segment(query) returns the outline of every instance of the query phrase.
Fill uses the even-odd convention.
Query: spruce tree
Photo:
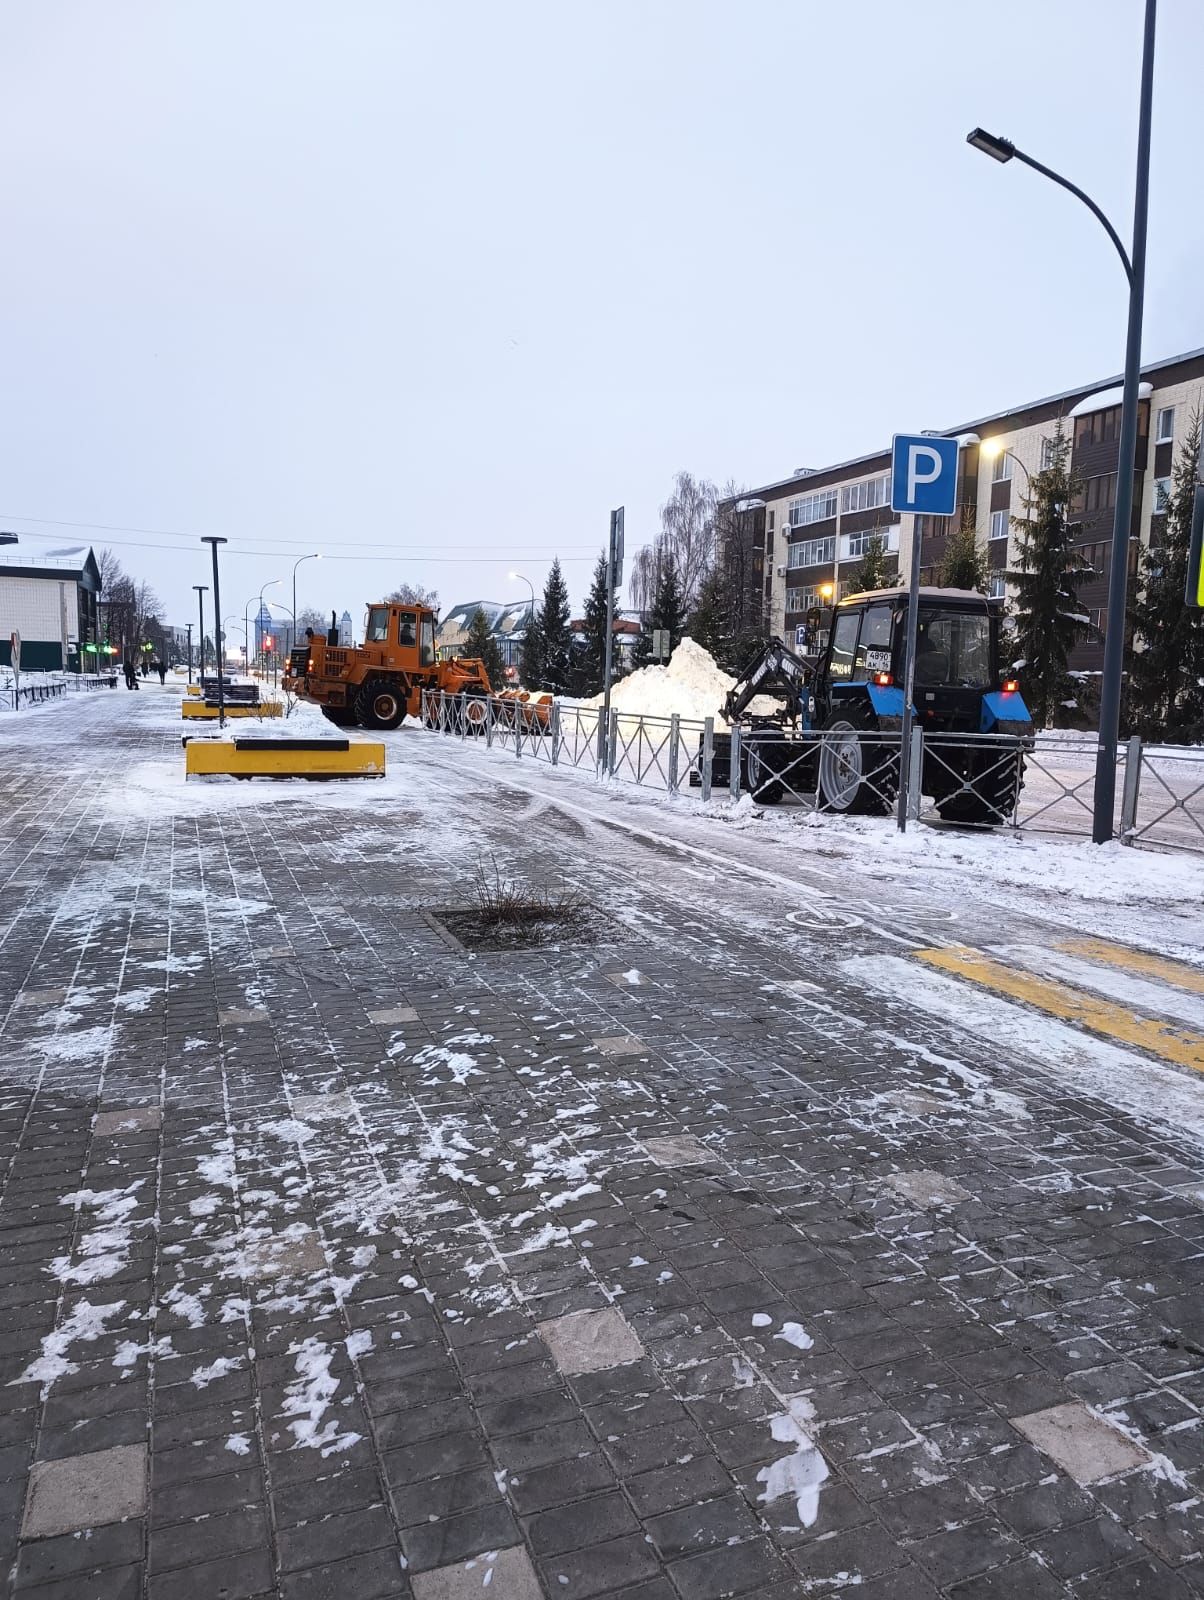
[[[686,621],[685,608],[676,562],[670,555],[662,564],[650,618],[650,628],[666,631],[669,635],[669,649],[670,655],[680,642]]]
[[[988,580],[988,567],[986,553],[980,545],[972,507],[963,507],[958,528],[948,536],[945,552],[939,570],[939,583],[942,587],[970,590],[980,593],[986,593]]]
[[[854,589],[850,592],[866,592],[894,586],[896,581],[895,575],[888,570],[885,544],[881,533],[872,533],[868,546],[853,580]]]
[[[1058,705],[1070,697],[1069,656],[1075,644],[1085,633],[1090,622],[1078,601],[1078,589],[1092,571],[1073,544],[1070,512],[1077,485],[1070,470],[1070,440],[1059,420],[1043,470],[1031,475],[1024,501],[1026,515],[1010,518],[1019,539],[1019,566],[1007,576],[1016,588],[1013,645],[1015,651],[1014,668],[1020,673],[1024,698],[1038,726],[1049,726]]]
[[[478,607],[471,620],[464,651],[466,657],[480,659],[484,665],[491,688],[495,693],[505,685],[505,667],[501,651],[492,632],[483,609]]]
[[[577,680],[573,691],[582,697],[590,697],[602,691],[604,685],[607,609],[607,560],[605,551],[599,555],[584,611],[584,640],[575,656]]]
[[[555,692],[565,693],[571,686],[572,668],[572,652],[569,597],[558,559],[554,559],[545,584],[543,600],[538,615],[538,626],[542,641],[543,669],[543,685]]]
[[[533,610],[529,613],[524,635],[520,659],[520,676],[522,687],[535,692],[543,687],[545,675],[545,649],[539,613]]]
[[[724,622],[724,582],[717,569],[712,569],[701,585],[696,606],[684,631],[722,665],[726,655],[726,632]]]
[[[1201,452],[1202,414],[1198,406],[1191,418],[1174,463],[1169,496],[1161,507],[1155,506],[1149,548],[1142,554],[1137,594],[1129,609],[1135,644],[1129,663],[1130,696],[1133,723],[1144,737],[1165,738],[1177,743],[1204,741],[1204,612],[1187,605],[1185,595],[1192,513]]]

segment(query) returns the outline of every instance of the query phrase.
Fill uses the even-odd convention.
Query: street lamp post
[[[535,607],[534,589],[530,579],[516,572],[511,572],[507,575],[511,581],[521,581],[527,584],[530,594],[529,611],[527,632],[533,627]]]
[[[295,613],[281,603],[281,602],[268,602],[269,607],[283,611],[290,616],[291,622],[293,643],[295,646],[296,626]],[[273,653],[273,688],[276,688],[278,663],[281,653],[276,649]]]
[[[219,729],[224,729],[225,712],[224,703],[222,633],[218,557],[218,546],[227,542],[223,536],[202,536],[201,542],[208,543],[211,549],[214,602],[215,627],[215,653],[217,670],[216,674],[218,694]]]
[[[193,585],[194,589],[198,595],[198,685],[203,680],[204,660],[203,594],[209,589],[207,585]]]
[[[193,657],[192,652],[192,623],[186,624],[187,638],[187,679],[190,684],[192,680]]]
[[[292,574],[292,603],[293,631],[292,646],[296,646],[296,613],[297,607],[296,584],[296,577],[298,566],[308,559],[321,559],[321,553],[315,553],[311,555],[302,556],[295,562]]]
[[[1006,162],[1014,157],[1068,190],[1083,202],[1104,227],[1120,256],[1129,284],[1128,321],[1114,521],[1093,812],[1093,842],[1104,843],[1113,837],[1115,805],[1116,764],[1124,657],[1128,554],[1131,530],[1137,434],[1147,230],[1156,0],[1146,0],[1145,8],[1131,260],[1115,230],[1101,210],[1081,189],[1005,141],[975,128],[967,141],[997,161]]]
[[[259,600],[256,618],[257,642],[261,639],[259,617],[264,605],[264,590],[268,587],[279,584],[282,580],[278,578],[277,579],[267,580],[261,588],[259,595]],[[259,654],[262,659],[262,649],[260,644]]]

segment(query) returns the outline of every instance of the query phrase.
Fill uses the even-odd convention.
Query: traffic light
[[[1185,597],[1185,602],[1189,607],[1204,608],[1204,484],[1197,482],[1194,497]]]
[[[264,652],[270,654],[274,649],[272,636],[266,636],[264,642]]]

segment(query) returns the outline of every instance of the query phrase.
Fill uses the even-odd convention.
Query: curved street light
[[[295,562],[292,574],[292,610],[291,614],[293,618],[293,644],[296,645],[296,612],[297,608],[296,585],[296,577],[298,566],[309,559],[322,559],[320,552],[303,556]]]
[[[1018,160],[1075,195],[1103,225],[1123,264],[1129,288],[1128,320],[1105,645],[1093,805],[1093,843],[1109,842],[1114,832],[1117,751],[1125,643],[1126,596],[1136,454],[1145,273],[1156,12],[1157,0],[1145,0],[1135,185],[1132,255],[1127,254],[1114,227],[1093,200],[1074,184],[1017,148],[1012,142],[975,127],[966,142],[998,162]]]

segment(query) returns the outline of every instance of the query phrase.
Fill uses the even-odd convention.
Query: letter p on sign
[[[952,515],[956,506],[958,466],[958,440],[919,435],[894,435],[892,451],[892,510],[898,512],[945,516]]]

